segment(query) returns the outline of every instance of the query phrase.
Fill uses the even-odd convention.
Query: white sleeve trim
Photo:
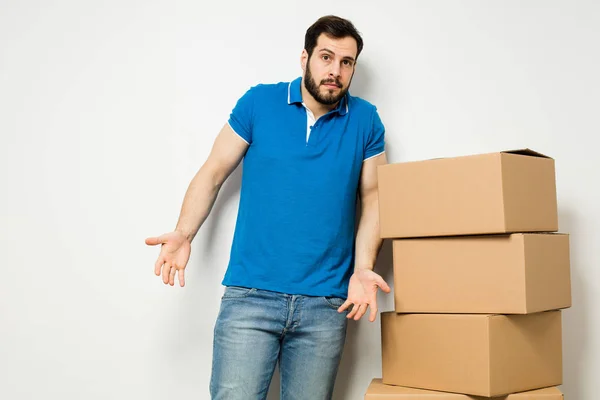
[[[378,156],[384,154],[385,152],[385,150],[379,153],[369,157],[363,160],[363,162]]]
[[[233,132],[243,140],[246,144],[250,145],[250,143],[234,130],[231,126],[228,120],[227,123]]]

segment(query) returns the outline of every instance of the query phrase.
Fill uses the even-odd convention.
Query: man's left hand
[[[377,292],[379,288],[386,293],[391,292],[390,288],[381,276],[369,269],[357,269],[351,277],[349,282],[348,297],[344,304],[338,308],[338,312],[343,312],[352,305],[352,310],[348,313],[347,318],[350,319],[359,320],[366,312],[368,307],[370,309],[369,322],[375,321],[378,309],[377,306]]]

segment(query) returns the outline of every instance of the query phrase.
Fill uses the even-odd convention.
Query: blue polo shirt
[[[354,242],[357,193],[363,161],[384,152],[384,127],[373,104],[348,93],[339,103],[338,107],[320,118],[313,124],[314,119],[302,102],[301,77],[289,83],[261,84],[250,88],[237,102],[228,121],[233,131],[249,144],[243,163],[239,209],[228,267],[222,282],[225,286],[237,286],[257,288],[290,294],[347,297],[348,284],[354,265]]]

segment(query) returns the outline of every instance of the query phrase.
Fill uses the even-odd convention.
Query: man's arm
[[[175,231],[182,233],[190,243],[208,216],[214,204],[221,186],[239,164],[246,152],[249,146],[243,139],[234,132],[227,122],[216,138],[208,158],[193,178],[186,192]]]
[[[355,246],[355,268],[349,282],[348,297],[342,306],[337,311],[341,312],[352,306],[351,310],[346,317],[350,319],[359,320],[370,307],[369,321],[375,321],[377,313],[377,291],[381,289],[388,294],[391,290],[385,281],[377,274],[373,270],[382,243],[379,230],[378,194],[377,175],[377,166],[388,163],[384,153],[363,162],[359,191],[361,206],[361,215],[358,228]]]
[[[387,159],[384,153],[367,160],[363,162],[361,174],[359,191],[361,210],[361,215],[357,233],[355,251],[355,271],[362,269],[366,269],[373,270],[376,260],[382,244],[382,239],[380,239],[379,224],[378,193],[377,166],[387,164]]]
[[[191,249],[191,242],[211,211],[221,186],[227,178],[240,162],[248,148],[248,143],[236,134],[227,123],[217,137],[208,158],[193,178],[186,192],[179,218],[175,231],[156,237],[150,237],[145,240],[146,244],[152,246],[161,245],[161,250],[155,265],[155,274],[162,277],[164,283],[174,286],[176,272],[178,274],[180,286],[185,286],[184,271],[189,260]]]

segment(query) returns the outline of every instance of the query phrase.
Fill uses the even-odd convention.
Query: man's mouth
[[[341,85],[334,82],[324,82],[321,84],[327,87],[334,88],[341,88]]]

